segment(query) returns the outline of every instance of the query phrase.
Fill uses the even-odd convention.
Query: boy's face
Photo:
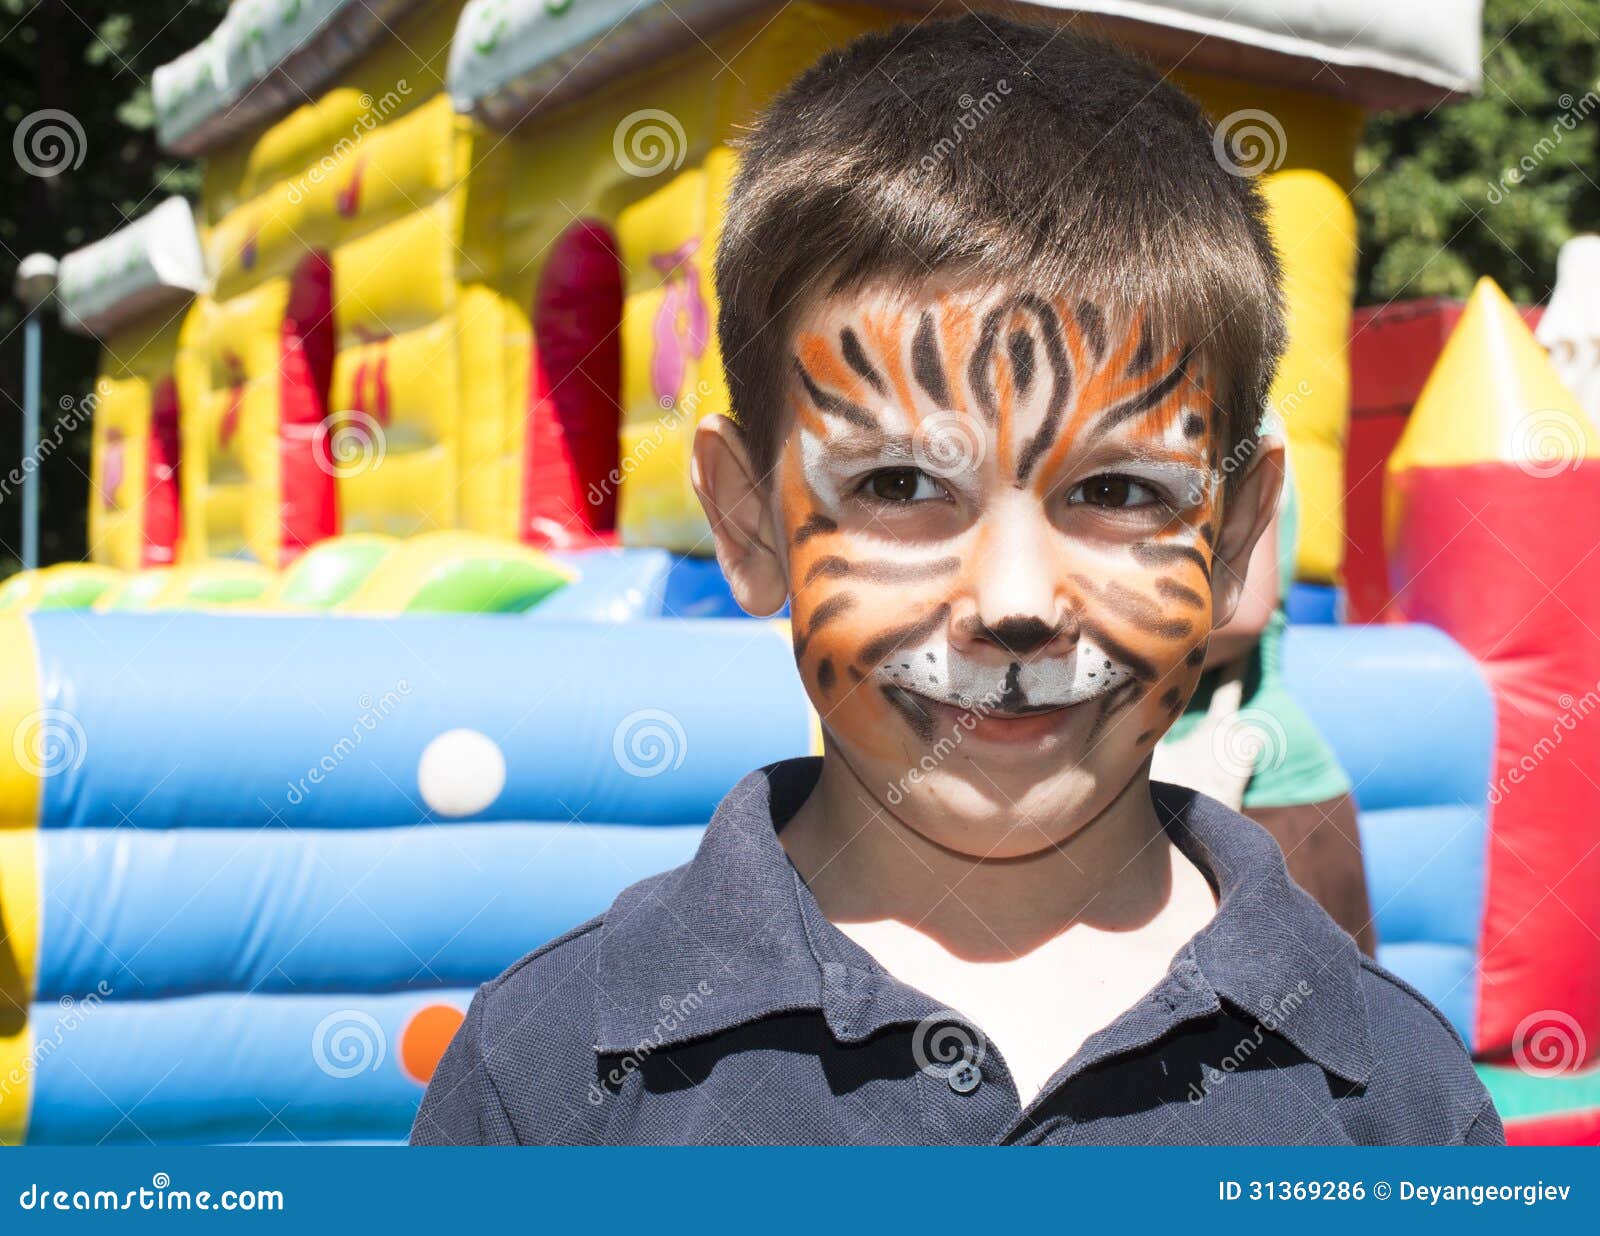
[[[766,492],[775,561],[787,584],[799,671],[835,751],[882,806],[934,841],[974,856],[1020,856],[1066,839],[1131,783],[1194,689],[1219,605],[1231,609],[1238,583],[1217,576],[1244,566],[1257,510],[1244,511],[1224,529],[1221,414],[1207,392],[1210,379],[1187,347],[1154,348],[1136,320],[1116,320],[1090,298],[1049,298],[1022,292],[925,290],[909,295],[870,289],[823,300],[796,324],[787,434]]]

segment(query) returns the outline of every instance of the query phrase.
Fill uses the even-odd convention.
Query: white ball
[[[480,813],[496,801],[505,786],[506,765],[503,753],[496,742],[481,732],[464,727],[442,732],[426,745],[419,760],[417,775],[419,792],[430,809],[442,816],[461,817]]]

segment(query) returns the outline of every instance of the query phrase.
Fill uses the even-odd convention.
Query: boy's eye
[[[1102,474],[1082,482],[1070,491],[1067,498],[1068,504],[1081,504],[1113,509],[1144,507],[1153,504],[1159,499],[1155,491],[1145,484],[1122,474]]]
[[[930,476],[917,468],[903,467],[876,470],[865,479],[862,488],[879,500],[899,503],[919,501],[940,497],[943,492]]]

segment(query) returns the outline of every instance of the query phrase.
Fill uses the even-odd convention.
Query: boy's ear
[[[777,612],[788,598],[787,570],[779,533],[767,496],[767,490],[753,465],[741,430],[733,420],[719,413],[711,413],[697,423],[691,461],[691,481],[707,517],[714,537],[717,557],[737,602],[751,615],[761,617]]]
[[[1251,554],[1277,509],[1284,480],[1284,447],[1278,439],[1266,439],[1260,443],[1247,473],[1233,492],[1225,497],[1222,521],[1212,568],[1213,628],[1219,628],[1231,619],[1242,594]]]

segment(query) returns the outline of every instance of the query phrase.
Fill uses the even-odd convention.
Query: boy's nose
[[[1061,566],[1049,527],[1042,518],[1019,503],[1009,510],[995,513],[980,538],[969,579],[970,591],[955,624],[960,636],[969,641],[986,643],[1012,657],[1036,654],[1067,633],[1071,615],[1057,586]]]

